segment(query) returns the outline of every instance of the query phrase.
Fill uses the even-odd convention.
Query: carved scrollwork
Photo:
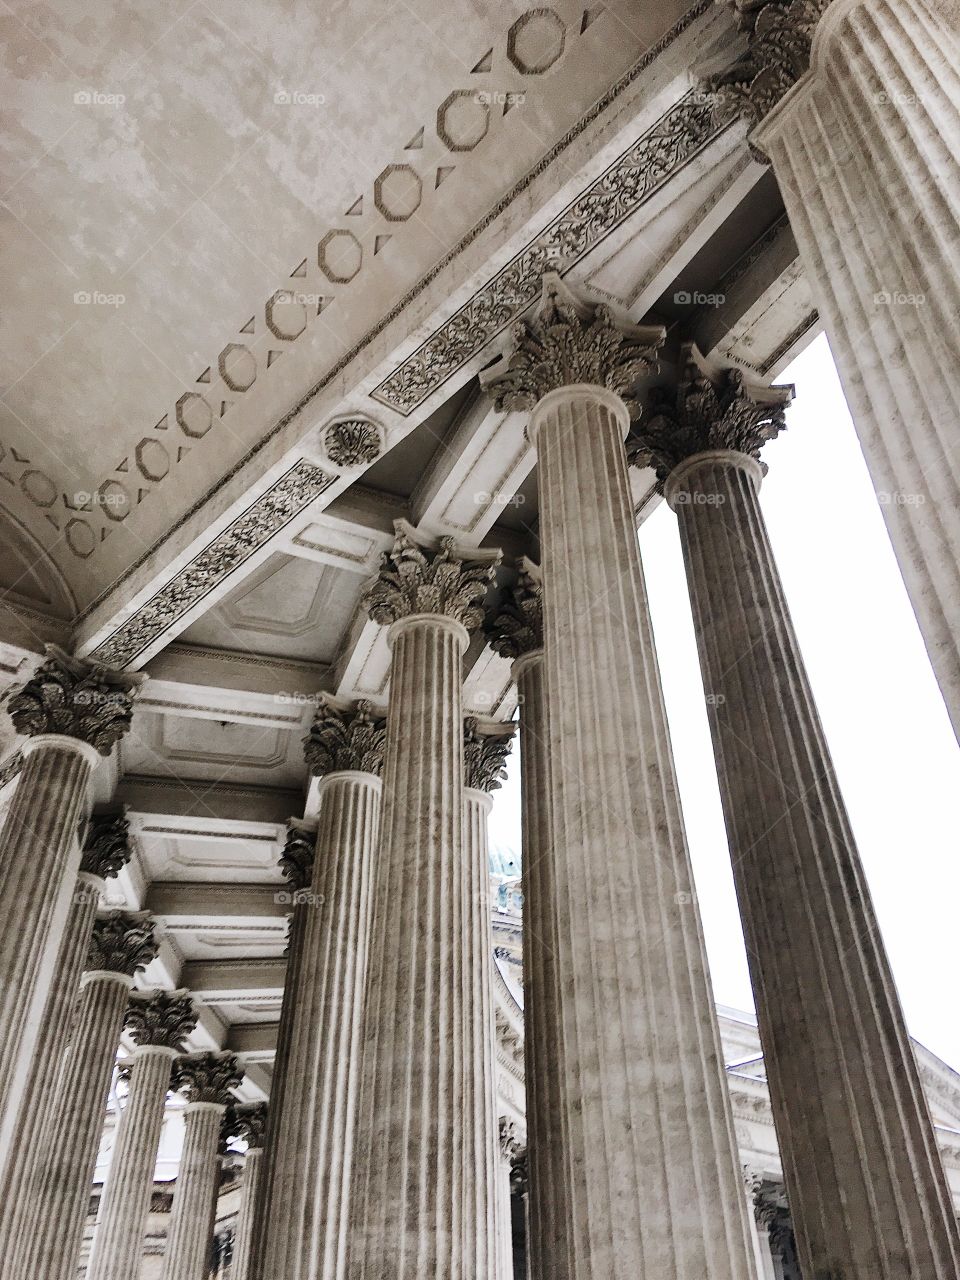
[[[333,423],[324,430],[323,441],[326,455],[335,466],[346,468],[367,465],[375,461],[382,454],[383,442],[380,429],[370,420],[362,418],[350,418]]]

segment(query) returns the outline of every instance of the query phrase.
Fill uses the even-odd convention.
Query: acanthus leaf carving
[[[471,716],[464,719],[464,787],[488,793],[500,787],[507,774],[505,762],[511,751],[515,727],[514,723],[490,722],[482,721],[479,717]]]
[[[493,650],[505,659],[516,659],[524,654],[543,649],[542,587],[539,567],[525,557],[517,562],[517,580],[506,591],[498,611],[485,623],[485,632]]]
[[[146,677],[113,670],[97,662],[71,656],[57,646],[47,644],[45,660],[36,671],[8,701],[7,710],[17,732],[25,735],[58,734],[76,738],[94,747],[102,756],[108,756],[115,745],[128,731],[132,720],[135,693]]]
[[[352,710],[329,695],[321,695],[316,716],[308,734],[304,740],[304,758],[312,773],[320,777],[332,772],[344,770],[357,770],[371,773],[379,777],[382,773],[386,731],[385,718],[376,716],[370,701],[360,700]]]
[[[308,888],[311,882],[316,838],[316,832],[296,819],[291,819],[288,823],[286,840],[279,859],[280,871],[297,892]]]
[[[233,1100],[232,1090],[240,1085],[244,1072],[235,1054],[228,1052],[219,1053],[201,1052],[182,1056],[175,1061],[172,1076],[172,1088],[183,1095],[189,1102],[206,1102],[226,1106]]]
[[[158,950],[154,930],[154,922],[149,913],[116,911],[95,919],[87,959],[86,970],[116,972],[132,977],[154,959]]]
[[[171,992],[160,990],[153,992],[132,991],[124,1025],[137,1046],[149,1045],[181,1050],[187,1038],[197,1025],[198,1015],[188,991],[182,989]]]
[[[83,846],[80,867],[80,871],[105,879],[115,877],[128,862],[132,851],[129,836],[129,825],[124,808],[101,811],[95,811],[90,820]]]

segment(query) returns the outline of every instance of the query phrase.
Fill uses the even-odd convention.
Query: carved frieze
[[[483,619],[482,603],[494,579],[501,554],[458,547],[453,539],[446,537],[434,545],[429,544],[405,521],[395,521],[396,538],[392,549],[383,555],[378,581],[365,594],[362,603],[374,621],[387,626],[404,617],[420,614],[436,614],[451,617],[470,630],[479,626]]]

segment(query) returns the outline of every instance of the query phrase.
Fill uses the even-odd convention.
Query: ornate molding
[[[517,580],[506,590],[498,612],[485,623],[485,633],[491,646],[500,656],[512,660],[543,647],[542,586],[540,568],[526,557],[517,562]]]
[[[306,890],[311,883],[315,849],[316,833],[294,819],[288,823],[287,837],[279,859],[279,866],[285,879],[298,891]]]
[[[111,670],[100,662],[73,657],[57,646],[49,644],[45,646],[46,658],[36,671],[8,701],[7,710],[18,733],[33,736],[41,734],[60,734],[76,738],[96,748],[101,755],[108,756],[114,746],[128,731],[132,720],[134,696],[145,677]]]
[[[553,270],[543,274],[540,309],[533,319],[516,324],[513,333],[513,350],[481,375],[481,383],[500,412],[531,410],[546,393],[567,385],[585,383],[603,386],[621,396],[634,417],[640,410],[635,396],[640,382],[657,368],[657,350],[667,336],[663,326],[636,326],[616,318],[608,304],[589,305],[581,300]]]
[[[326,428],[323,435],[323,446],[327,457],[333,465],[344,468],[370,465],[383,453],[383,433],[375,423],[365,418],[355,417],[335,422]]]
[[[479,626],[483,619],[483,603],[501,559],[501,553],[470,548],[460,548],[452,538],[444,537],[436,544],[426,539],[406,521],[394,521],[396,535],[393,548],[383,554],[378,581],[365,593],[361,603],[375,622],[388,626],[402,618],[422,614],[444,615],[460,622],[469,631]]]
[[[126,806],[109,810],[95,811],[91,818],[84,842],[79,871],[105,879],[115,877],[130,859],[132,851],[129,835],[129,822],[125,816]]]
[[[372,703],[362,699],[352,708],[325,694],[320,696],[317,714],[308,734],[303,740],[305,760],[311,772],[318,777],[340,770],[358,770],[381,776],[386,734],[386,719],[374,715]]]
[[[158,1046],[181,1050],[187,1038],[197,1025],[198,1015],[188,992],[182,989],[171,992],[160,990],[153,993],[143,992],[132,992],[125,1020],[125,1027],[136,1045]]]
[[[250,1149],[258,1149],[264,1147],[268,1114],[268,1103],[263,1101],[239,1105],[235,1109],[235,1113],[238,1130],[238,1135],[244,1139]]]
[[[86,970],[115,972],[132,977],[155,958],[158,947],[154,932],[154,919],[146,912],[131,913],[115,911],[95,920],[86,963]]]
[[[467,717],[464,722],[464,787],[489,793],[499,788],[507,774],[505,762],[510,753],[516,726],[512,723],[508,724],[481,721],[478,717]]]
[[[832,0],[735,0],[740,25],[747,33],[748,50],[728,69],[707,79],[704,86],[708,94],[714,97],[715,118],[719,124],[741,116],[752,125],[759,124],[809,69],[814,32]]]
[[[208,544],[187,566],[161,588],[93,652],[96,659],[120,667],[127,665],[202,600],[336,481],[336,477],[302,458]]]
[[[684,349],[683,372],[674,390],[658,386],[650,394],[647,413],[627,438],[628,460],[637,467],[654,467],[659,489],[676,466],[692,455],[713,450],[733,450],[757,459],[761,446],[785,429],[785,411],[794,394],[793,386],[771,386],[749,382],[741,370],[732,368],[716,369],[707,363],[694,345]]]
[[[372,391],[370,397],[408,416],[450,377],[523,313],[538,297],[544,272],[553,267],[565,273],[675,176],[680,169],[706,147],[728,122],[715,119],[710,101],[697,91],[692,91],[672,107],[540,233]]]
[[[243,1078],[243,1070],[236,1055],[228,1052],[224,1053],[201,1052],[182,1056],[175,1061],[172,1076],[172,1088],[183,1095],[189,1102],[206,1102],[227,1106],[234,1099],[231,1090],[239,1086]]]

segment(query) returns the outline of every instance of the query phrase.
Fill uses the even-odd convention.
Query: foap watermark
[[[129,498],[125,493],[118,491],[97,492],[77,491],[72,496],[74,508],[78,510],[88,510],[98,506],[105,508],[119,508],[128,504]]]
[[[298,90],[279,89],[274,93],[274,105],[319,107],[326,104],[325,94]]]
[[[523,92],[485,91],[477,91],[473,98],[477,104],[488,106],[495,105],[511,107],[524,104],[527,95]]]
[[[924,100],[922,95],[914,93],[895,90],[882,90],[873,95],[875,104],[882,106],[892,105],[897,106],[921,106]]]
[[[316,906],[323,905],[326,901],[325,896],[308,889],[298,889],[296,890],[280,890],[274,894],[274,902],[280,905],[288,905],[297,906],[301,905]]]
[[[724,494],[681,491],[674,495],[672,501],[679,505],[712,506],[719,506],[725,504],[726,498]]]
[[[275,301],[279,304],[295,304],[307,306],[319,306],[325,299],[325,295],[317,293],[311,293],[289,290],[284,290],[276,295]]]
[[[920,493],[877,491],[878,502],[882,505],[907,506],[920,506],[925,504],[927,495]]]
[[[126,94],[85,89],[76,91],[73,96],[73,105],[121,107],[126,103]]]
[[[107,293],[97,290],[90,291],[81,290],[74,293],[73,300],[75,305],[105,306],[118,307],[124,305],[126,299],[123,293]]]
[[[311,706],[315,707],[317,704],[317,699],[316,695],[299,691],[280,691],[274,695],[274,701],[282,705],[305,706]]]
[[[519,493],[511,494],[498,493],[481,490],[474,493],[474,501],[476,505],[485,507],[494,506],[506,507],[511,506],[520,507],[525,505],[526,499],[524,495]]]
[[[707,693],[705,696],[705,701],[708,706],[723,706],[726,702],[726,695],[719,693]]]
[[[924,292],[909,292],[898,290],[881,290],[874,293],[874,305],[891,306],[905,306],[918,307],[925,305],[926,299]]]
[[[726,300],[725,295],[719,292],[688,291],[681,290],[674,293],[673,300],[676,305],[687,306],[712,307],[719,307],[724,305]]]

